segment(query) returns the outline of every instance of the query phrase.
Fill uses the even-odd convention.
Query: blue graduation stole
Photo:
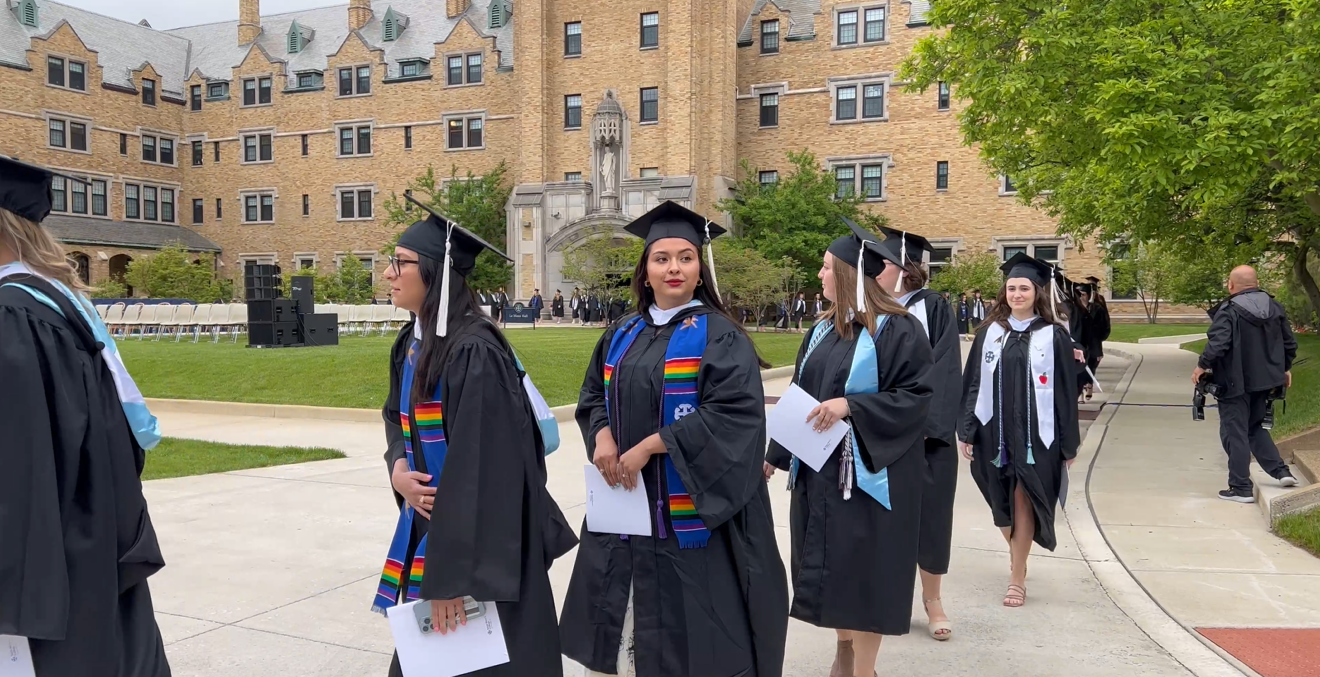
[[[876,334],[872,336],[863,331],[858,336],[848,377],[845,386],[845,395],[871,393],[878,393],[880,371],[875,344],[879,339],[890,316],[882,315],[877,318]],[[867,469],[861,457],[855,431],[850,428],[847,448],[851,446],[852,464],[855,474],[856,487],[868,494],[887,509],[891,509],[887,468],[882,468],[873,474]],[[798,374],[799,381],[808,358],[826,334],[834,329],[833,322],[827,320],[815,326]],[[795,483],[801,461],[793,456],[789,479],[790,489]]]
[[[415,410],[411,406],[411,392],[415,376],[417,341],[413,341],[409,348],[404,368],[399,406],[401,426],[403,432],[407,465],[410,471],[417,472],[415,457],[418,442],[428,472],[432,477],[429,486],[437,487],[444,465],[447,452],[447,445],[443,423],[443,409],[441,401],[441,383],[437,383],[432,401],[417,404]],[[372,608],[376,612],[384,614],[386,610],[402,602],[410,602],[420,599],[420,588],[424,573],[427,536],[423,536],[417,546],[410,567],[405,563],[416,511],[406,502],[401,510]],[[405,594],[400,600],[401,589]]]
[[[661,410],[661,426],[668,426],[684,416],[695,412],[699,404],[697,375],[707,342],[707,319],[704,313],[684,320],[671,336],[665,353],[664,388]],[[670,457],[667,453],[664,459],[669,515],[681,549],[702,548],[708,544],[710,533],[698,515],[695,505]],[[632,319],[615,332],[604,366],[605,401],[608,419],[614,432],[619,429],[611,415],[611,386],[615,369],[645,325],[640,316]],[[657,499],[656,514],[659,539],[667,539],[664,518],[664,501]]]

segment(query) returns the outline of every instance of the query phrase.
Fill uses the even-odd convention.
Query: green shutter
[[[502,27],[502,15],[500,3],[496,0],[489,5],[489,18],[488,27],[491,29],[496,29]]]
[[[295,54],[300,52],[303,46],[301,30],[296,21],[291,24],[288,35],[287,53],[291,54]]]
[[[19,8],[21,21],[25,25],[32,27],[38,27],[38,9],[34,0],[24,0]]]
[[[397,23],[391,18],[387,18],[383,25],[383,41],[389,42],[394,41],[397,37]]]

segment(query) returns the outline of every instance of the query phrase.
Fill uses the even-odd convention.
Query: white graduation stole
[[[1051,446],[1055,438],[1054,397],[1054,356],[1053,325],[1046,325],[1032,332],[1030,342],[1030,375],[1035,394],[1035,409],[1039,438],[1046,447]],[[982,347],[980,381],[975,410],[976,415],[983,425],[988,424],[994,412],[993,375],[1001,357],[1006,330],[1002,325],[996,322],[988,327]]]
[[[926,309],[925,299],[923,298],[912,304],[907,306],[910,315],[917,319],[929,340],[930,334]]]

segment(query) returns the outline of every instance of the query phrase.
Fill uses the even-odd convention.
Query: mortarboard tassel
[[[446,222],[446,240],[444,264],[442,273],[441,294],[441,303],[437,313],[437,337],[447,337],[447,330],[450,300],[450,276],[453,222]]]
[[[857,279],[856,288],[856,311],[859,315],[867,310],[864,287],[865,274],[864,267],[864,260],[865,244],[863,241],[859,250],[856,275]]]
[[[901,237],[900,260],[900,273],[894,290],[895,296],[902,293],[906,262],[906,235],[905,231]]]
[[[1067,329],[1067,323],[1059,317],[1057,310],[1059,305],[1063,302],[1063,298],[1058,288],[1057,279],[1057,264],[1051,266],[1051,279],[1050,284],[1052,305],[1051,303],[1051,308],[1054,312],[1055,323]]]
[[[705,240],[708,265],[712,279],[712,287],[717,299],[722,300],[720,296],[713,255],[713,240],[710,234],[710,221],[706,219],[705,232]]]

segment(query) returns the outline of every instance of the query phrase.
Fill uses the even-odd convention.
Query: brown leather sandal
[[[853,677],[854,673],[854,656],[852,640],[837,641],[836,653],[836,657],[830,672],[830,677]]]
[[[1013,584],[1009,584],[1008,590],[1003,599],[1003,606],[1011,608],[1018,608],[1024,606],[1026,599],[1026,591],[1024,587]]]

